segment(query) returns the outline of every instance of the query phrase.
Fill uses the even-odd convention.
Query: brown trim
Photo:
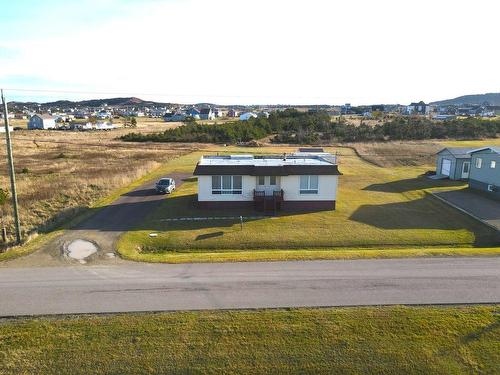
[[[239,175],[262,176],[277,176],[300,175],[341,175],[337,165],[296,165],[274,166],[233,165],[200,165],[199,162],[196,166],[193,174],[196,176],[205,175]]]
[[[202,209],[223,209],[244,208],[251,208],[255,205],[253,201],[198,201],[198,207]]]
[[[282,209],[285,211],[289,210],[292,211],[312,211],[331,210],[335,210],[336,204],[336,200],[318,200],[310,201],[312,200],[306,201],[307,200],[301,201],[289,201],[285,200],[282,204]]]
[[[330,201],[323,200],[319,201],[285,201],[281,202],[282,211],[312,211],[335,210],[336,204],[336,200]],[[255,207],[254,201],[198,201],[198,207],[201,209],[226,209],[249,208]]]

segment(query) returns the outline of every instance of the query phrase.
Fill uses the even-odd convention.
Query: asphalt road
[[[111,266],[20,268],[0,269],[0,316],[75,313],[90,313],[175,310],[184,309],[209,309],[326,306],[399,304],[441,304],[500,303],[500,258],[423,258],[413,259],[247,263],[193,264],[174,265],[129,263]]]

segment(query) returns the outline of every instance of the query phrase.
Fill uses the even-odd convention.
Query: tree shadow
[[[401,193],[409,191],[418,190],[437,187],[445,187],[466,186],[466,182],[462,181],[442,180],[432,180],[428,178],[424,177],[417,177],[413,178],[400,180],[383,183],[373,184],[366,186],[361,190],[370,191],[382,192],[395,193]]]
[[[394,230],[416,229],[455,230],[465,229],[462,220],[456,220],[455,217],[462,214],[456,211],[448,214],[449,210],[454,210],[428,195],[420,199],[411,201],[376,205],[362,205],[350,216],[350,220],[376,227],[382,229]],[[500,243],[500,237],[498,232],[492,229],[478,223],[477,225],[471,225],[465,228],[470,230],[474,233],[476,246],[489,246]]]

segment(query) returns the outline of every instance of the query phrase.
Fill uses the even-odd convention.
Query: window
[[[276,176],[270,176],[269,178],[270,180],[269,185],[276,185]]]
[[[242,176],[228,176],[212,176],[212,194],[242,194]]]
[[[463,173],[469,173],[470,166],[469,162],[464,162],[463,167]]]
[[[490,163],[490,168],[496,168],[496,161],[492,160]]]
[[[475,167],[477,168],[481,168],[482,166],[482,159],[480,158],[476,158],[475,161]]]
[[[258,185],[265,185],[265,176],[258,176]]]
[[[317,194],[318,192],[318,176],[314,176],[304,175],[305,176],[300,176],[300,194]]]

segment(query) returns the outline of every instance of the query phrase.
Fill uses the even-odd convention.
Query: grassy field
[[[238,220],[168,221],[163,219],[182,217],[233,216],[255,216],[253,210],[203,210],[196,207],[196,179],[185,182],[181,189],[163,201],[162,205],[139,227],[123,236],[119,244],[119,251],[125,257],[136,260],[177,262],[184,261],[288,259],[325,259],[367,256],[384,256],[384,251],[392,256],[446,254],[452,254],[461,248],[496,246],[499,236],[490,229],[435,199],[427,193],[427,189],[458,188],[465,186],[462,182],[434,181],[418,176],[432,167],[427,165],[408,167],[381,168],[361,160],[350,148],[334,148],[341,154],[339,169],[344,174],[340,177],[337,210],[307,213],[292,213],[280,212],[277,216],[245,220],[242,231]],[[191,171],[201,153],[194,153],[175,160],[171,167],[183,171]],[[496,252],[495,248],[480,248],[470,253],[475,255]],[[229,147],[211,152],[247,152],[251,150]],[[274,152],[291,152],[293,148],[273,147]],[[250,151],[258,153],[270,152],[270,148],[257,148]],[[152,232],[158,233],[158,237],[149,237]]]
[[[427,166],[431,169],[435,168],[435,153],[446,147],[471,147],[500,146],[500,138],[497,139],[493,139],[466,141],[436,141],[402,141],[380,142],[363,142],[346,144],[346,146],[352,147],[356,149],[361,157],[367,161],[376,165],[383,167],[414,166]]]
[[[275,373],[320,374],[500,374],[500,311],[498,306],[482,307],[406,307],[301,309],[246,311],[216,311],[118,315],[112,316],[89,316],[0,321],[0,374],[144,374],[189,373],[217,374],[226,373],[251,374]]]
[[[17,178],[22,229],[25,234],[34,231],[47,231],[66,221],[118,188],[125,186],[164,164],[168,160],[187,153],[199,147],[198,145],[168,144],[140,145],[118,141],[116,137],[130,131],[125,128],[110,132],[19,131],[13,132],[13,145]],[[6,188],[10,187],[8,177],[7,167],[5,158],[0,158],[0,187]],[[5,221],[12,235],[12,219],[10,205],[7,204]],[[156,129],[155,125],[149,124],[146,128],[141,121],[136,131],[147,132]],[[5,142],[0,142],[0,153],[5,154]]]

